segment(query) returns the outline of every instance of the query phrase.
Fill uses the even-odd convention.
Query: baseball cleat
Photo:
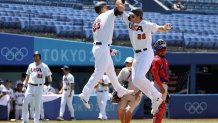
[[[164,101],[160,98],[157,98],[153,100],[152,103],[152,107],[151,114],[155,115],[158,111],[160,104]]]
[[[64,121],[63,117],[60,117],[60,116],[55,119],[58,121]]]
[[[49,121],[49,119],[41,118],[43,119],[39,119],[42,121]]]
[[[76,119],[73,117],[72,116],[70,120],[73,121]]]
[[[89,110],[90,110],[90,106],[89,102],[84,99],[83,98],[82,94],[79,94],[80,99],[83,103],[85,107]]]

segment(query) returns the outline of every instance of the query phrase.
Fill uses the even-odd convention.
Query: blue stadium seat
[[[92,29],[88,28],[84,28],[85,34],[85,38],[91,40],[89,39],[93,39]]]
[[[126,29],[116,29],[118,30],[114,30],[114,37],[119,40],[129,40],[128,30]]]

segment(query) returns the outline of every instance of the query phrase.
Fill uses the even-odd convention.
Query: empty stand
[[[47,33],[54,33],[60,36],[80,38],[92,39],[92,24],[97,15],[93,9],[78,10],[73,8],[65,7],[44,6],[38,5],[15,4],[7,3],[0,3],[0,28],[14,28],[19,29],[22,31],[27,31]],[[153,33],[153,42],[160,38],[161,38],[167,41],[168,45],[175,46],[184,46],[188,48],[218,48],[218,16],[216,15],[187,14],[182,14],[178,13],[172,14],[164,14],[152,12],[144,12],[144,17],[145,19],[158,24],[161,25],[167,22],[172,23],[173,29],[166,33]],[[128,31],[128,27],[119,16],[115,21],[114,36],[114,40],[122,40],[127,41],[129,40]]]

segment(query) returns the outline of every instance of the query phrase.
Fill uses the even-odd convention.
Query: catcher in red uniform
[[[162,121],[163,114],[166,109],[166,103],[165,103],[168,91],[167,92],[168,86],[167,84],[169,80],[169,68],[167,60],[165,57],[166,51],[166,42],[164,40],[160,39],[159,40],[155,42],[154,47],[156,55],[153,60],[152,62],[152,66],[151,70],[154,78],[154,84],[158,90],[162,93],[162,97],[163,101],[161,105],[159,107],[159,111],[154,115],[153,119],[153,123],[161,123]]]

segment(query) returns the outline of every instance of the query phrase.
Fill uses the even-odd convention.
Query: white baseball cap
[[[132,63],[133,61],[133,57],[127,57],[125,61],[125,63],[128,62],[128,63]]]

